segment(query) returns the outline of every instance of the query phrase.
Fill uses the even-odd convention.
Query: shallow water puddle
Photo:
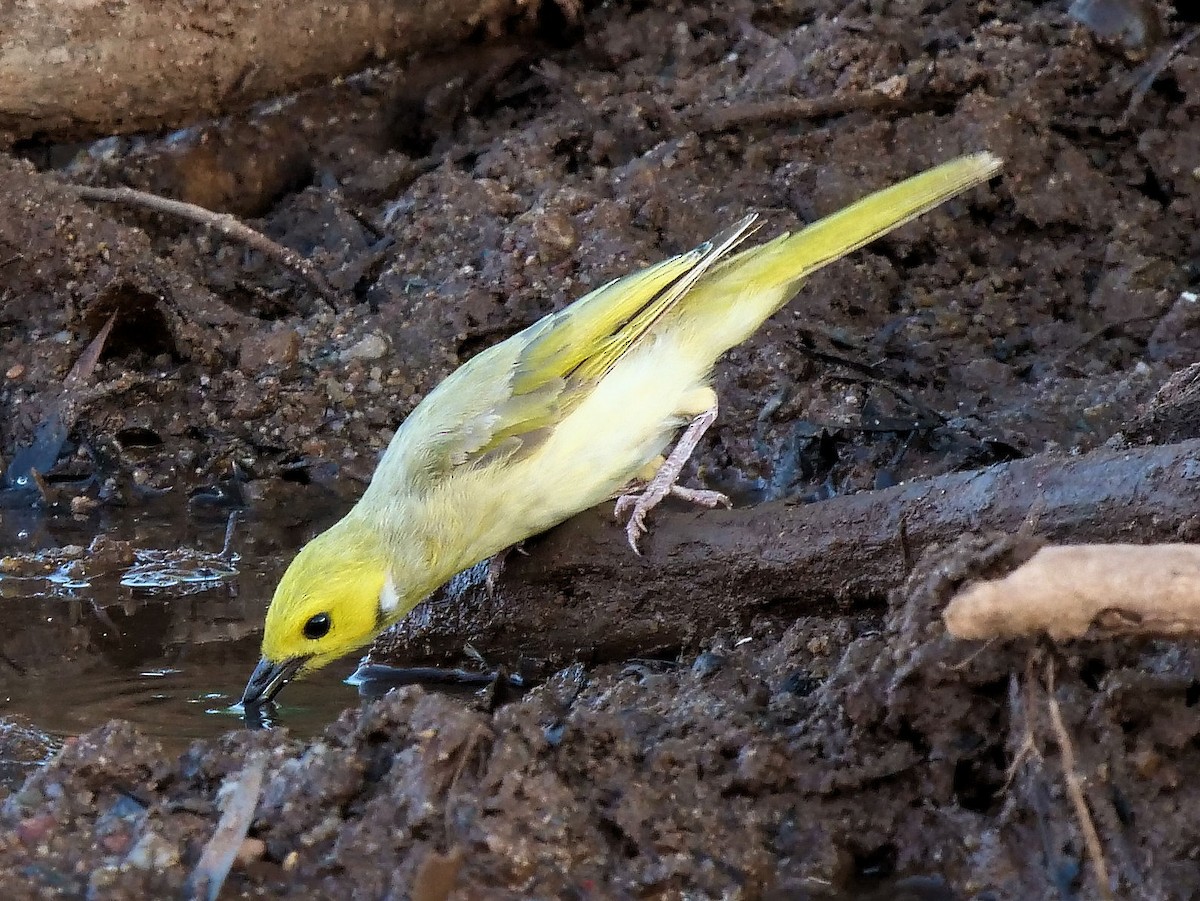
[[[173,749],[195,739],[241,727],[242,719],[231,711],[257,659],[263,618],[274,584],[296,547],[294,536],[271,535],[269,526],[256,522],[239,523],[224,554],[225,519],[199,520],[185,513],[125,514],[98,523],[5,510],[0,533],[0,616],[6,625],[0,632],[0,716],[63,739],[116,718],[127,720]],[[355,666],[349,659],[288,690],[275,718],[297,734],[315,734],[359,698],[355,689],[342,682]]]

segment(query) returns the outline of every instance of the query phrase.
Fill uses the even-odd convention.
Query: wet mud
[[[1192,365],[1200,346],[1200,50],[1186,4],[1115,4],[1156,24],[1104,33],[1055,4],[822,2],[609,4],[583,10],[576,23],[549,12],[486,44],[364,73],[244,116],[170,135],[143,135],[78,146],[20,145],[0,163],[0,463],[53,438],[54,460],[33,490],[6,480],[0,506],[0,609],[19,624],[0,645],[4,695],[19,696],[25,672],[98,679],[118,657],[123,671],[206,661],[223,698],[244,684],[271,582],[292,551],[352,503],[403,417],[457,364],[611,278],[690,247],[755,208],[773,231],[792,229],[953,154],[987,147],[1007,160],[1004,175],[814,276],[795,301],[716,368],[722,411],[687,476],[733,496],[733,514],[662,510],[649,551],[711,546],[730,576],[709,569],[703,618],[634,604],[624,582],[605,594],[602,573],[625,568],[619,529],[592,513],[530,544],[491,600],[468,594],[445,616],[432,607],[380,660],[470,664],[461,644],[511,667],[532,661],[543,684],[519,697],[402,688],[364,705],[349,691],[331,696],[327,729],[154,729],[151,715],[94,697],[78,731],[24,713],[1,734],[0,882],[7,897],[180,897],[230,800],[220,789],[265,760],[261,794],[221,897],[598,898],[1101,898],[1096,856],[1069,784],[1078,775],[1116,898],[1191,898],[1199,881],[1192,797],[1200,659],[1192,641],[969,644],[946,637],[939,609],[964,581],[1007,571],[1039,540],[1041,517],[1072,504],[1106,521],[1055,519],[1054,537],[1193,538],[1186,501],[1194,475],[1183,457],[1150,482],[1178,503],[1125,519],[1102,472],[1041,502],[1025,481],[986,474],[996,493],[983,505],[970,471],[1005,463],[1041,471],[1094,450],[1112,456],[1197,437]],[[864,563],[869,546],[832,542],[822,573],[877,573],[769,595],[737,548],[777,565],[769,517],[869,505],[871,494],[939,477],[954,491],[887,518],[889,563]],[[332,305],[281,263],[180,220],[128,207],[82,202],[58,183],[135,186],[233,213],[313,261],[337,294]],[[139,561],[212,576],[195,594],[177,584],[149,597],[121,582]],[[63,380],[113,314],[113,327],[85,384]],[[656,572],[657,598],[694,591],[683,566]],[[222,532],[231,509],[245,514],[223,573]],[[605,563],[553,570],[578,550],[574,534]],[[553,624],[586,620],[597,634],[621,634],[609,646]],[[751,518],[757,545],[711,526]],[[953,528],[920,533],[940,509],[956,511]],[[113,654],[104,632],[154,653]],[[461,642],[419,630],[448,621]]]

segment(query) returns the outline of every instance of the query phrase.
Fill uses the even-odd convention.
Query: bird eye
[[[319,613],[309,618],[303,628],[303,634],[306,639],[315,640],[322,638],[327,635],[331,627],[331,619],[328,613]]]

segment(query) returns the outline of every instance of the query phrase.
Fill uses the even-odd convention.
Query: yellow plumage
[[[681,426],[716,406],[708,376],[722,353],[741,342],[791,298],[807,275],[997,173],[1002,162],[987,152],[960,157],[872,195],[796,233],[733,254],[755,223],[752,215],[702,246],[609,284],[469,360],[428,395],[398,430],[361,501],[337,524],[304,547],[282,578],[267,615],[262,657],[243,699],[254,704],[274,696],[283,683],[364,645],[456,573],[613,496],[655,464]]]

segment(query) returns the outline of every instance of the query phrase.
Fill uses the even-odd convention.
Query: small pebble
[[[371,361],[378,360],[385,356],[388,350],[388,345],[385,339],[377,334],[368,334],[351,347],[340,354],[340,359],[344,362],[355,360]]]
[[[337,380],[333,379],[329,379],[325,384],[326,393],[330,400],[335,403],[340,403],[344,401],[346,397],[345,391],[341,383]]]
[[[125,864],[136,869],[149,870],[162,870],[175,865],[179,862],[179,850],[155,832],[149,831],[142,836],[125,859]]]
[[[99,841],[100,846],[107,854],[115,856],[124,854],[128,851],[133,837],[125,830],[117,830],[101,837]]]
[[[120,875],[121,871],[118,866],[102,866],[93,870],[89,876],[88,883],[88,897],[103,897],[105,892],[115,885]]]
[[[37,845],[44,841],[57,824],[53,816],[44,814],[22,820],[17,826],[16,830],[19,841],[28,846]]]
[[[694,675],[700,678],[705,678],[712,675],[721,669],[726,662],[726,658],[722,655],[711,652],[704,652],[697,656],[691,668]]]
[[[872,86],[872,90],[893,99],[897,99],[903,96],[908,87],[908,77],[903,74],[896,74]]]
[[[11,366],[6,372],[6,378],[12,380],[19,379],[25,372],[25,366],[19,363]]]
[[[93,511],[100,506],[99,501],[91,497],[84,495],[73,497],[70,503],[71,512],[75,514],[87,514]]]
[[[244,339],[239,349],[238,359],[240,368],[248,374],[256,374],[270,366],[278,365],[289,366],[298,360],[302,342],[299,334],[293,329],[283,329],[260,334],[251,335]]]
[[[780,692],[791,694],[800,697],[804,697],[812,693],[821,684],[821,680],[813,676],[808,670],[801,669],[792,672],[785,678],[780,686]]]
[[[236,862],[241,865],[245,865],[260,860],[265,856],[266,850],[266,845],[264,841],[260,839],[252,837],[247,837],[242,842],[236,856]]]

